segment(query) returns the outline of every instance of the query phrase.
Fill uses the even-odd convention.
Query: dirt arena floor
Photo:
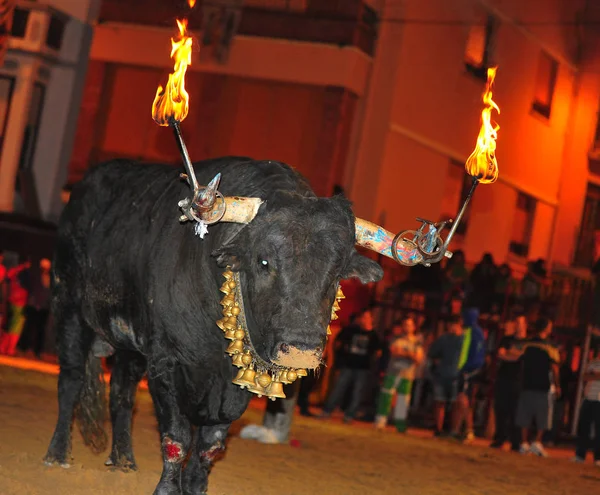
[[[436,494],[445,495],[476,494],[600,494],[600,469],[591,464],[573,465],[568,460],[569,452],[555,453],[552,458],[544,459],[493,451],[483,445],[463,446],[444,440],[423,437],[428,434],[416,432],[407,436],[400,436],[392,431],[377,433],[365,424],[345,425],[335,420],[327,421],[297,417],[292,436],[301,443],[300,447],[285,445],[264,445],[240,439],[237,433],[244,424],[261,421],[262,413],[258,402],[233,426],[225,458],[217,463],[210,477],[209,495],[319,495]],[[36,495],[151,494],[160,476],[159,439],[150,399],[146,391],[139,392],[132,439],[140,471],[133,473],[113,472],[104,466],[105,454],[95,456],[83,445],[78,432],[74,431],[73,466],[68,469],[43,466],[42,459],[53,430],[57,412],[55,376],[0,365],[0,495]]]

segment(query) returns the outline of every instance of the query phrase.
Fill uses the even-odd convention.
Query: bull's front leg
[[[190,422],[180,409],[175,394],[177,387],[172,372],[166,371],[155,376],[149,376],[148,385],[155,407],[161,439],[161,443],[163,462],[163,469],[161,478],[155,490],[153,495],[181,495],[181,482],[182,464],[186,457],[190,447],[192,438]]]
[[[214,426],[202,426],[197,428],[194,437],[194,451],[187,464],[183,473],[182,486],[184,495],[202,495],[206,493],[208,484],[208,475],[214,461],[225,449],[225,440],[231,423],[227,424]]]

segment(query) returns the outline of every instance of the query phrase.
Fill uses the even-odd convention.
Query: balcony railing
[[[374,52],[377,35],[378,15],[371,7],[359,0],[351,0],[347,2],[336,2],[328,0],[311,1],[285,0],[254,0],[248,4],[244,4],[238,34],[243,35],[322,43],[340,46],[355,46],[371,56]],[[176,18],[187,16],[189,20],[189,26],[192,31],[200,29],[202,24],[202,1],[191,11],[185,7],[185,2],[176,3],[170,0],[103,0],[99,19],[100,23],[113,22],[152,26],[173,27]],[[212,6],[220,0],[209,0]]]

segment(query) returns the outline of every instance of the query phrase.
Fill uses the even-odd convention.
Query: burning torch
[[[181,200],[178,205],[183,211],[180,221],[196,221],[196,231],[202,238],[206,232],[206,226],[218,222],[223,218],[226,208],[225,200],[217,189],[222,175],[217,174],[206,187],[199,185],[184,141],[181,133],[180,124],[187,116],[189,109],[189,95],[185,88],[185,76],[187,68],[191,64],[192,38],[187,35],[187,20],[176,20],[180,36],[171,39],[172,48],[171,57],[174,61],[174,71],[170,74],[165,88],[159,85],[152,107],[152,117],[158,125],[172,127],[184,164],[186,174],[182,174],[182,178],[186,179],[192,190],[192,198],[187,197]],[[193,6],[196,0],[190,0],[189,5]]]
[[[470,155],[465,164],[465,170],[473,179],[471,187],[454,221],[450,220],[438,223],[434,223],[417,217],[422,226],[416,231],[408,230],[401,232],[394,237],[391,251],[394,258],[397,262],[405,265],[421,263],[427,266],[440,261],[445,257],[451,257],[452,253],[447,249],[476,189],[479,184],[490,184],[496,181],[498,177],[498,167],[495,154],[498,126],[491,118],[492,111],[500,112],[498,105],[492,100],[492,88],[497,68],[488,68],[486,88],[483,95],[484,108],[481,114],[482,122],[474,151]],[[453,224],[445,241],[441,238],[440,233],[447,224]],[[411,255],[411,263],[407,263],[406,251]],[[407,251],[407,246],[414,248]]]

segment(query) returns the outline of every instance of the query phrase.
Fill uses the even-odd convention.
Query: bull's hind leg
[[[58,331],[58,350],[60,369],[58,381],[58,392],[59,412],[57,422],[53,436],[44,460],[47,465],[58,464],[63,467],[69,467],[71,444],[71,428],[75,406],[77,405],[84,380],[87,355],[91,345],[92,335],[87,333],[82,325],[79,317],[74,308],[69,308],[69,311],[61,311],[57,314],[56,323]]]
[[[189,460],[183,472],[182,486],[184,495],[192,495],[205,494],[208,486],[208,476],[214,460],[225,451],[225,440],[230,424],[225,425],[197,427],[194,437],[194,451]]]
[[[137,387],[146,370],[146,362],[144,357],[136,352],[124,351],[117,351],[111,375],[110,388],[110,412],[113,432],[112,441],[112,450],[105,464],[126,471],[137,469],[133,453],[131,437],[132,414]]]
[[[176,392],[181,386],[176,383],[173,370],[166,369],[155,369],[149,368],[148,384],[155,407],[161,439],[163,462],[163,469],[160,481],[155,490],[154,495],[181,495],[181,481],[182,465],[188,453],[192,438],[190,421],[182,412],[177,401]]]

